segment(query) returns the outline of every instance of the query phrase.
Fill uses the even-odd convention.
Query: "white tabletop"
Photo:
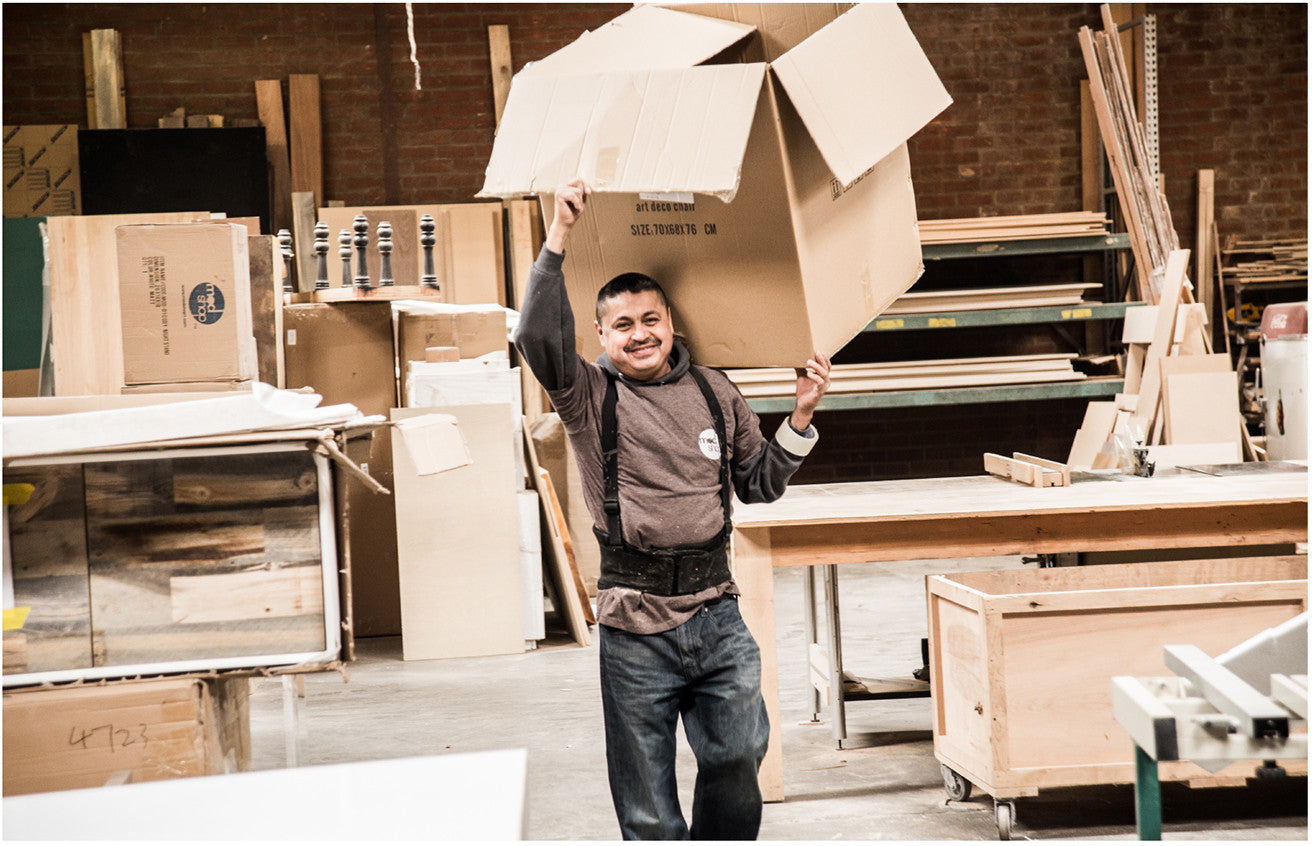
[[[504,750],[315,766],[196,777],[6,797],[3,801],[3,835],[5,840],[184,840],[252,841],[288,839],[377,841],[407,839],[432,841],[521,840],[525,829],[526,750]]]

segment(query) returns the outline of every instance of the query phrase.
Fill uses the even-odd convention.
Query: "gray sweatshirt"
[[[676,341],[670,358],[671,370],[665,376],[642,383],[620,375],[604,354],[593,364],[575,352],[574,322],[561,269],[563,256],[544,247],[532,268],[514,342],[559,413],[576,456],[587,506],[597,528],[605,532],[600,431],[601,408],[609,371],[618,376],[618,463],[620,508],[625,542],[642,549],[698,545],[711,540],[723,527],[718,456],[713,449],[703,450],[700,439],[715,428],[708,407],[688,369],[697,366],[715,393],[724,414],[732,484],[736,496],[745,503],[777,500],[817,439],[813,426],[798,434],[786,420],[773,440],[764,439],[758,419],[734,384],[722,372],[691,364],[687,349]],[[624,588],[603,589],[597,596],[598,622],[638,634],[670,630],[690,618],[703,603],[721,595],[739,593],[732,581],[691,595],[663,597]],[[596,542],[577,537],[575,543]]]

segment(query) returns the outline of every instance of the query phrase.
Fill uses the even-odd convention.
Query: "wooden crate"
[[[1168,644],[1194,644],[1213,656],[1307,609],[1307,556],[1289,556],[963,573],[927,577],[934,750],[939,762],[998,800],[1034,795],[1045,788],[1134,782],[1133,742],[1113,717],[1111,677],[1115,675],[1168,676],[1161,647]],[[1189,762],[1161,763],[1161,779],[1201,784],[1239,784],[1255,765],[1238,761],[1215,775]],[[1306,761],[1286,762],[1290,774],[1307,772]]]
[[[249,679],[244,677],[218,678],[171,678],[123,681],[106,684],[31,688],[6,692],[3,697],[4,796],[102,786],[110,781],[134,783],[186,776],[221,774],[250,768]]]

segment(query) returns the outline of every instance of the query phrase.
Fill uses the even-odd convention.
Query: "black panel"
[[[263,126],[223,128],[80,130],[78,136],[84,214],[154,213],[184,211],[224,212],[229,217],[260,217],[262,233],[270,234],[269,178]]]

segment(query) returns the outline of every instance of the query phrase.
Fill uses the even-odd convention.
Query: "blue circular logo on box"
[[[194,287],[190,293],[188,303],[190,313],[197,323],[205,325],[216,323],[223,315],[225,305],[223,293],[218,287],[211,283],[203,283]]]

